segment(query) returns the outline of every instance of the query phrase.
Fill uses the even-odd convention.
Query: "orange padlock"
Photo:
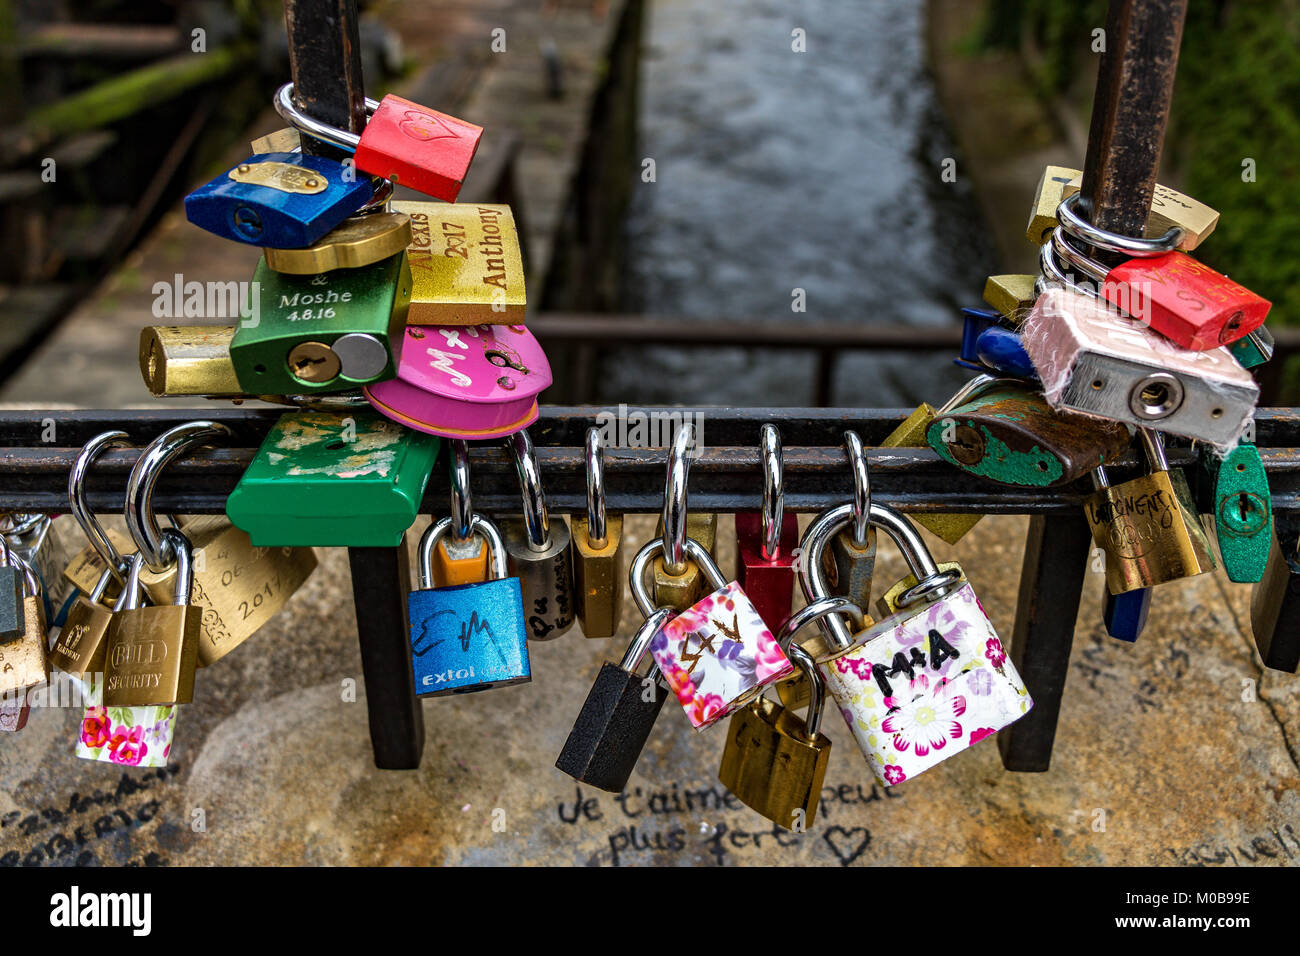
[[[448,586],[486,582],[489,578],[490,551],[482,535],[472,534],[470,530],[472,507],[469,486],[468,448],[465,440],[453,439],[448,442],[450,446],[450,473],[452,526],[450,532],[439,539],[433,552],[432,571],[434,586],[440,588]]]

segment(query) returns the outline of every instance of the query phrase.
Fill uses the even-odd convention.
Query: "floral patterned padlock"
[[[828,686],[876,778],[886,787],[899,784],[998,731],[1026,714],[1034,704],[961,569],[939,570],[915,529],[902,514],[884,506],[871,503],[869,521],[892,536],[918,581],[896,596],[898,611],[851,637],[851,644],[843,646],[844,623],[825,628],[829,651],[819,662]],[[810,601],[828,595],[820,558],[828,540],[852,520],[851,504],[827,511],[809,526],[802,543],[801,582]]]
[[[177,707],[173,705],[145,705],[121,707],[92,706],[85,709],[76,746],[76,757],[114,763],[125,766],[166,767],[174,735]]]
[[[668,622],[653,639],[649,650],[693,726],[698,730],[710,726],[750,701],[766,686],[791,674],[794,668],[742,588],[735,581],[728,583],[705,548],[688,537],[685,542],[686,555],[701,568],[715,590]],[[631,588],[638,605],[648,618],[656,609],[646,584],[646,573],[654,557],[663,550],[663,538],[655,538],[638,552],[631,567]]]

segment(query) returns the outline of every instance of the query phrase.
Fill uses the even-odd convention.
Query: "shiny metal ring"
[[[1095,283],[1099,285],[1105,282],[1109,271],[1100,264],[1089,258],[1083,251],[1071,244],[1063,228],[1058,226],[1052,233],[1050,241],[1044,245],[1051,245],[1053,257],[1059,269],[1064,270],[1067,266],[1074,270],[1080,271]],[[1074,285],[1081,285],[1074,279]]]
[[[870,487],[868,463],[861,439],[855,431],[850,430],[843,433],[844,442],[854,482],[853,523],[853,544],[860,549],[867,547],[867,538],[870,521]]]
[[[863,610],[849,598],[841,596],[831,596],[817,599],[806,605],[787,619],[776,638],[778,644],[784,651],[789,648],[795,634],[805,626],[832,613],[843,613],[853,618],[855,630],[862,630],[865,618]]]
[[[957,568],[938,571],[918,581],[918,583],[906,589],[899,594],[896,603],[899,609],[907,607],[933,594],[941,595],[945,590],[963,579],[963,575]]]
[[[819,733],[824,710],[825,692],[825,680],[811,654],[799,645],[791,645],[787,653],[789,658],[805,673],[809,687],[809,699],[804,723],[806,736],[810,741],[815,739]]]
[[[131,443],[127,432],[118,430],[104,432],[93,437],[84,445],[74,461],[69,474],[68,491],[71,512],[96,552],[119,583],[124,583],[129,570],[129,560],[119,552],[90,509],[86,500],[85,479],[91,464],[106,450],[113,447],[130,447]]]
[[[654,637],[676,614],[669,608],[660,608],[654,610],[646,619],[638,630],[620,662],[620,669],[629,672],[635,672],[649,651]],[[657,679],[658,668],[655,664],[648,676]]]
[[[690,461],[687,456],[693,439],[693,426],[684,423],[677,431],[668,459],[665,495],[662,515],[663,523],[662,541],[666,573],[673,575],[680,575],[686,572],[685,556],[686,552],[688,495],[687,488]]]
[[[0,534],[15,536],[22,536],[35,529],[44,522],[50,520],[48,515],[40,513],[6,513],[0,516]]]
[[[1162,438],[1158,433],[1148,428],[1138,428],[1137,432],[1149,465],[1153,472],[1168,471],[1169,467]]]
[[[454,540],[459,543],[467,542],[472,532],[472,521],[473,515],[467,441],[460,439],[449,439],[450,451],[450,466],[449,470],[450,488],[451,534]]]
[[[1185,236],[1185,230],[1177,226],[1172,227],[1161,236],[1151,239],[1124,236],[1096,226],[1084,219],[1076,208],[1082,200],[1082,193],[1075,193],[1061,202],[1057,209],[1057,220],[1067,232],[1093,247],[1125,255],[1131,258],[1148,258],[1163,255],[1175,250]]]
[[[663,540],[653,538],[638,551],[631,564],[629,575],[630,589],[642,615],[648,617],[657,610],[650,592],[645,583],[646,573],[654,557],[663,552]],[[716,563],[704,546],[692,538],[687,538],[684,545],[685,555],[698,565],[714,590],[724,587],[727,583]]]
[[[764,479],[764,486],[761,512],[762,534],[761,554],[764,560],[773,560],[779,556],[784,503],[782,444],[779,431],[775,424],[763,424],[760,434],[761,463]]]
[[[360,134],[342,130],[310,116],[301,109],[294,99],[294,88],[292,83],[287,83],[280,87],[273,99],[273,105],[279,115],[299,131],[320,140],[353,152],[360,141]],[[365,103],[368,118],[378,107],[380,102],[366,97]]]
[[[534,446],[527,429],[522,429],[506,438],[506,445],[512,455],[520,482],[523,499],[523,517],[525,525],[527,542],[531,550],[539,552],[547,550],[550,546],[549,527],[549,515]]]
[[[173,555],[160,527],[152,506],[152,494],[158,477],[164,467],[176,458],[209,443],[215,439],[230,438],[231,432],[228,427],[218,422],[201,420],[179,425],[165,432],[147,446],[131,471],[127,485],[125,515],[129,531],[146,564],[153,570],[163,570],[173,559]]]
[[[607,534],[606,521],[606,507],[603,465],[603,439],[600,429],[592,427],[587,430],[585,438],[585,452],[588,532],[588,538],[593,547],[600,548],[604,546]]]

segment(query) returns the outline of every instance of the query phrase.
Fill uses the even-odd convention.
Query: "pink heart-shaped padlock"
[[[525,326],[481,325],[477,326],[407,326],[397,378],[366,386],[363,392],[381,414],[411,428],[447,438],[488,439],[511,435],[538,420],[537,395],[552,383],[552,374],[543,349]]]

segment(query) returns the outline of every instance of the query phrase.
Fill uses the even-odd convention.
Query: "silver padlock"
[[[506,444],[514,459],[523,495],[523,518],[507,518],[500,523],[506,548],[509,574],[520,579],[523,604],[528,636],[531,640],[548,640],[560,637],[574,624],[575,616],[570,550],[571,538],[567,523],[562,518],[552,522],[548,512],[535,452],[530,436],[525,428],[506,439]]]

